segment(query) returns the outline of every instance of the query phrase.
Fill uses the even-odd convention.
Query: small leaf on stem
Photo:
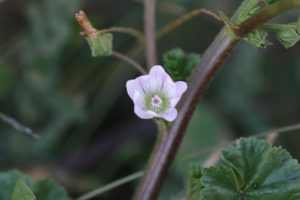
[[[250,44],[256,47],[261,48],[266,48],[268,43],[266,39],[268,34],[264,31],[260,30],[254,30],[248,34],[244,39]]]
[[[187,80],[190,76],[193,70],[200,62],[200,55],[193,53],[185,54],[183,50],[179,48],[176,48],[171,50],[164,54],[164,65],[167,71],[172,77],[175,81],[183,80]]]

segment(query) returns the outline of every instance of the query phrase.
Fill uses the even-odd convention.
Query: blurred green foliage
[[[2,200],[33,200],[37,199],[48,200],[68,200],[70,199],[64,189],[56,183],[50,180],[42,180],[34,181],[29,177],[16,170],[9,171],[0,173],[0,196]]]
[[[153,123],[135,118],[133,112],[133,107],[125,91],[125,82],[136,76],[136,72],[124,63],[111,57],[91,58],[87,42],[78,34],[81,30],[74,17],[76,10],[83,8],[96,28],[108,28],[112,26],[128,26],[143,30],[142,14],[143,10],[142,4],[131,0],[114,0],[92,1],[36,0],[28,1],[6,0],[0,4],[0,22],[5,28],[0,29],[0,110],[29,127],[41,136],[41,140],[35,140],[0,122],[1,133],[0,138],[0,170],[18,168],[37,178],[49,176],[63,184],[72,195],[76,196],[133,172],[141,170],[148,158],[155,139],[155,128]],[[299,122],[300,106],[300,72],[299,43],[286,51],[271,35],[269,39],[274,45],[259,51],[246,43],[241,43],[212,83],[206,95],[194,116],[185,139],[167,180],[161,199],[180,198],[186,193],[185,184],[189,165],[202,163],[211,152],[202,149],[212,149],[228,138],[248,135],[269,129]],[[159,62],[163,64],[163,54],[176,47],[182,48],[184,52],[195,52],[202,54],[222,26],[204,15],[196,18],[180,27],[158,42]],[[230,17],[241,1],[237,0],[233,1],[164,0],[159,2],[157,14],[157,29],[167,22],[190,10],[197,8],[206,8],[212,10],[221,10]],[[114,49],[126,54],[143,64],[144,60],[143,53],[134,38],[119,34],[114,34]],[[134,189],[135,182],[117,189],[97,199],[129,199]],[[295,157],[300,157],[297,141],[300,137],[294,134],[281,137],[279,142],[289,149]],[[299,12],[295,11],[282,16],[278,21],[285,24],[296,21],[299,17]]]

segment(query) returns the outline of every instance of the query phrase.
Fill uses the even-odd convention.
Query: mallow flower
[[[128,94],[133,101],[134,105],[134,111],[137,116],[143,119],[162,118],[168,121],[173,121],[177,116],[177,111],[175,107],[179,101],[182,95],[187,89],[187,83],[183,81],[174,82],[169,75],[165,71],[162,66],[156,65],[151,68],[149,75],[144,75],[140,76],[135,79],[127,81],[126,87]]]

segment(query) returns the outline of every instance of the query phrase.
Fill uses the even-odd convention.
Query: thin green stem
[[[216,20],[218,21],[222,21],[217,14],[211,11],[204,9],[197,9],[189,12],[170,22],[168,23],[162,28],[157,32],[156,37],[159,38],[165,35],[178,27],[184,23],[190,20],[199,15],[204,14],[208,15],[212,17]]]
[[[275,133],[281,134],[282,133],[289,132],[293,131],[300,130],[300,124],[295,124],[293,125],[288,126],[284,127],[283,127],[276,129],[271,130],[254,135],[257,137],[264,137],[270,134]]]
[[[4,122],[13,127],[15,130],[25,133],[30,136],[34,138],[35,139],[39,139],[40,137],[40,136],[33,132],[32,129],[23,125],[13,118],[1,112],[0,113],[0,119]]]
[[[129,57],[121,53],[116,51],[112,51],[111,55],[122,60],[126,62],[132,66],[142,74],[147,74],[146,70],[138,63]]]
[[[294,25],[290,24],[284,24],[270,23],[266,23],[261,26],[260,27],[260,28],[268,30],[275,30],[279,28],[294,28]]]
[[[115,32],[128,34],[136,38],[142,46],[145,46],[145,39],[143,33],[142,33],[139,31],[133,28],[127,27],[110,27],[112,28],[103,29],[96,31],[101,34],[102,33],[110,33]]]
[[[139,178],[142,177],[143,173],[144,172],[140,171],[129,175],[116,181],[110,183],[97,189],[87,193],[83,195],[76,199],[77,200],[87,200],[93,198],[102,194],[108,191],[116,188],[120,186],[130,182]]]

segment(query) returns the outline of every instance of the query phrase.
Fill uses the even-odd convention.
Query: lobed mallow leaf
[[[296,160],[292,159],[291,155],[285,150],[280,147],[273,147],[264,140],[259,139],[253,138],[242,138],[222,152],[222,164],[209,168],[203,169],[202,174],[201,181],[203,188],[200,192],[200,200],[217,200],[221,199],[230,200],[293,200],[300,199],[300,166]]]
[[[112,52],[113,46],[113,35],[110,33],[104,33],[100,34],[96,33],[90,36],[86,37],[87,40],[91,50],[91,53],[93,57],[104,56],[110,56]]]
[[[190,185],[188,193],[188,200],[198,200],[200,197],[200,193],[203,187],[202,183],[201,182],[202,172],[202,168],[199,166],[194,165],[190,168],[189,181],[189,185]]]
[[[186,81],[190,76],[192,72],[200,62],[200,55],[193,53],[186,54],[183,50],[179,48],[176,48],[171,50],[164,54],[164,66],[166,69],[166,71],[170,74],[174,81]]]

